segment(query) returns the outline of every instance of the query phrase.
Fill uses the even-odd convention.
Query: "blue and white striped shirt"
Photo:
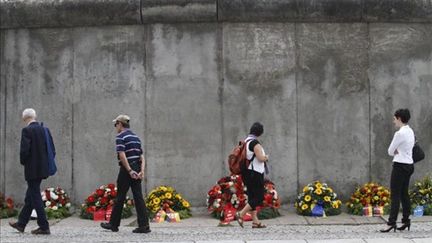
[[[128,162],[130,163],[134,161],[138,161],[143,152],[141,146],[141,142],[138,136],[135,135],[131,130],[127,129],[117,135],[116,138],[116,149],[117,153],[120,152],[125,152]]]

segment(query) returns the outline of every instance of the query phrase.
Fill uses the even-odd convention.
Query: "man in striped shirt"
[[[101,223],[101,227],[112,231],[117,232],[120,224],[123,207],[129,187],[132,189],[138,220],[138,228],[134,229],[133,233],[150,233],[148,214],[147,216],[147,209],[144,202],[141,184],[144,174],[145,162],[140,140],[130,129],[129,116],[125,115],[119,115],[113,122],[118,134],[116,137],[116,146],[117,156],[119,161],[120,169],[117,180],[118,192],[109,223]]]

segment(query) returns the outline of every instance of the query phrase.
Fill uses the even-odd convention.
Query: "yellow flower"
[[[333,193],[333,191],[330,187],[328,188],[326,189],[331,193]]]
[[[307,203],[308,202],[311,200],[311,196],[310,195],[306,195],[304,199]]]
[[[318,188],[318,189],[315,190],[315,194],[320,195],[322,194],[322,190]]]
[[[167,199],[171,199],[172,198],[172,194],[168,192],[166,194],[165,192],[165,196]]]
[[[308,209],[308,205],[306,204],[305,204],[300,208],[303,210],[304,210]]]
[[[303,192],[306,193],[309,191],[309,187],[307,186],[306,185],[303,189]]]
[[[183,201],[182,204],[185,208],[189,208],[190,206],[189,202],[185,201]]]
[[[315,186],[317,189],[321,189],[323,187],[321,183],[319,182],[315,184]]]
[[[160,205],[158,204],[162,201],[158,198],[154,198],[153,200],[153,204],[156,205]]]
[[[161,186],[160,185],[159,190],[163,191],[167,191],[167,188],[165,186]]]
[[[181,200],[183,198],[179,195],[181,194],[177,194],[175,197],[176,199]]]
[[[329,196],[325,196],[324,199],[326,202],[329,202],[331,198]]]

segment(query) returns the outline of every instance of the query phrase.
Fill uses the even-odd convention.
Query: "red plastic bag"
[[[96,221],[104,221],[106,220],[105,215],[106,217],[106,210],[102,210],[103,209],[93,212],[93,220]]]

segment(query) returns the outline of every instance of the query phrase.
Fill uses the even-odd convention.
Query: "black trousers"
[[[40,186],[42,179],[37,179],[33,180],[27,180],[28,187],[26,193],[25,200],[25,204],[19,215],[17,224],[20,226],[25,228],[29,221],[33,209],[35,209],[37,216],[37,222],[40,228],[44,230],[49,229],[49,225],[44,208],[42,197],[41,198]]]
[[[245,184],[247,188],[246,194],[248,195],[248,204],[251,206],[252,210],[256,210],[256,207],[262,205],[264,198],[264,174],[251,170],[245,170],[242,174]]]
[[[402,203],[403,214],[402,223],[409,223],[409,218],[411,211],[411,204],[408,191],[410,178],[414,171],[414,164],[406,164],[394,162],[393,165],[391,176],[390,188],[391,192],[391,207],[388,225],[395,225],[396,223],[400,206],[400,203]]]
[[[127,171],[121,165],[117,180],[117,186],[118,190],[117,197],[113,209],[110,220],[110,224],[114,227],[118,227],[120,225],[121,217],[122,212],[127,193],[130,187],[132,190],[138,221],[138,227],[149,227],[149,223],[148,214],[146,206],[144,202],[141,184],[141,180],[132,179]]]

